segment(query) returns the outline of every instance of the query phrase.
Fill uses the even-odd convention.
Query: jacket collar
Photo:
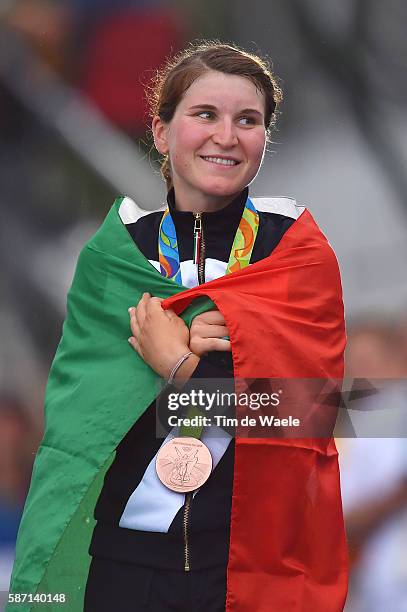
[[[248,196],[248,188],[245,188],[235,199],[226,206],[218,211],[204,212],[202,217],[204,230],[209,230],[212,236],[214,233],[224,236],[225,232],[233,230],[235,232],[239,224]],[[180,211],[176,209],[174,188],[167,193],[167,202],[169,207],[170,213],[177,231],[188,233],[193,231],[195,218],[194,213],[187,211]]]

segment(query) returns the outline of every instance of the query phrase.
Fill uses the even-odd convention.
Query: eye
[[[195,115],[197,116],[205,119],[209,119],[213,118],[214,114],[213,112],[206,110],[202,111],[200,111]]]
[[[251,116],[243,116],[239,118],[239,122],[243,124],[244,125],[254,125],[257,123],[255,118]]]

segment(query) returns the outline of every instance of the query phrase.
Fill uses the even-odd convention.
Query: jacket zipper
[[[202,213],[194,213],[195,220],[194,227],[194,262],[197,266],[198,278],[198,283],[202,285],[205,281],[205,241],[203,229],[202,224]]]
[[[188,526],[190,509],[192,498],[192,492],[188,492],[185,496],[184,519],[183,518],[184,538],[184,571],[190,571],[189,547],[188,532]]]
[[[202,213],[194,213],[195,220],[194,227],[194,262],[197,266],[198,283],[202,285],[205,281],[205,243],[202,225]],[[193,492],[188,492],[185,496],[185,501],[183,521],[184,541],[184,571],[190,571],[190,557],[188,532],[191,503],[193,498]]]

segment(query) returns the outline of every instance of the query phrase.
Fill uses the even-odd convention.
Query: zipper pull
[[[194,227],[194,251],[193,260],[194,264],[199,265],[200,257],[201,246],[202,228],[201,213],[194,213],[195,220]]]

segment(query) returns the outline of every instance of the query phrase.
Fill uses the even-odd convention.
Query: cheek
[[[188,152],[188,138],[180,133],[177,137],[173,138],[170,144],[169,149],[169,153],[171,162],[174,166],[178,166],[182,165],[187,164]]]
[[[251,162],[253,166],[259,166],[263,158],[265,146],[265,138],[261,136],[255,137],[246,142],[246,151],[247,155]]]
[[[262,133],[253,138],[251,145],[253,154],[254,157],[259,158],[261,159],[263,155],[265,149],[266,143],[266,138],[264,132],[262,132]]]
[[[170,153],[171,164],[176,173],[182,172],[188,169],[190,164],[189,157],[185,151],[182,147],[178,147]]]
[[[186,124],[183,130],[181,126],[176,133],[173,133],[170,145],[170,154],[171,162],[175,170],[177,169],[184,170],[191,167],[194,157],[195,157],[205,141],[206,137],[201,131],[193,130]]]
[[[203,147],[210,137],[211,133],[211,127],[197,124],[191,121],[187,117],[187,120],[178,122],[176,129],[173,134],[172,143],[172,147],[173,151],[178,157],[195,154]]]

